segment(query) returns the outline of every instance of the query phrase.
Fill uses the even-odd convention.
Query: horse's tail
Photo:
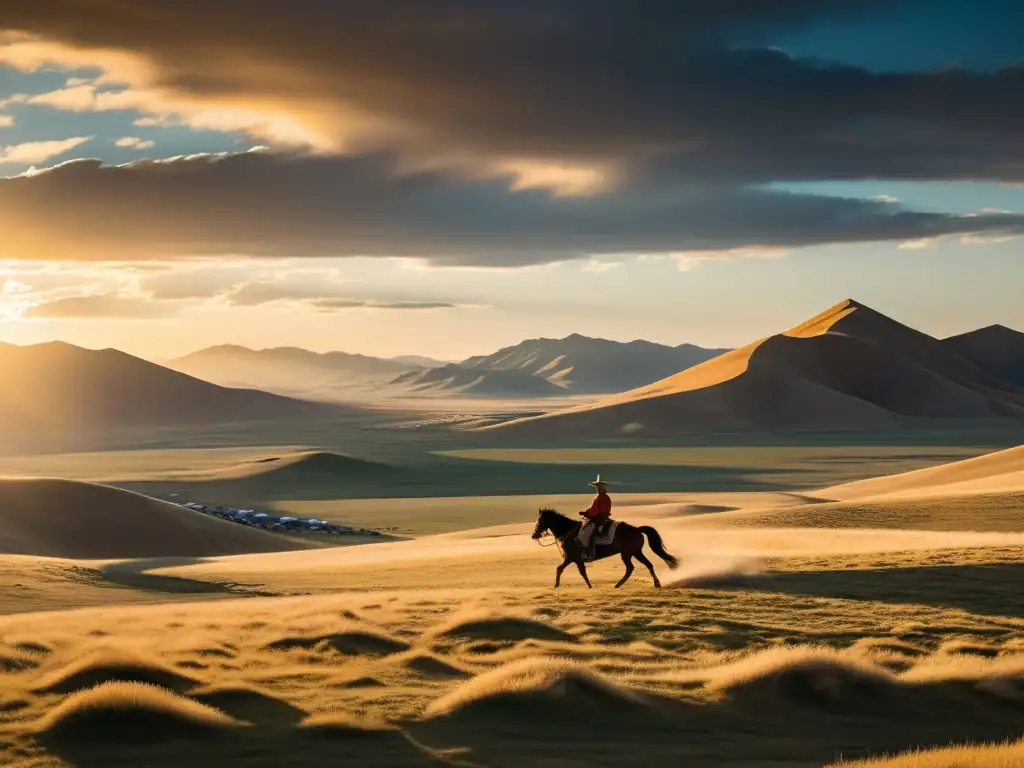
[[[660,535],[655,528],[648,526],[640,526],[639,530],[646,535],[652,550],[656,555],[666,562],[670,569],[674,569],[678,566],[679,562],[677,558],[669,553],[664,549],[663,542]]]

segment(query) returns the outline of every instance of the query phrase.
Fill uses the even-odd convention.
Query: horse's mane
[[[545,507],[540,510],[540,514],[547,513],[554,514],[561,518],[570,522],[578,522],[569,517],[566,515],[561,513],[554,509]]]

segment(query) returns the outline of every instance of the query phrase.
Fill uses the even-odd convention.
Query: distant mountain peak
[[[614,437],[638,432],[661,436],[699,432],[729,432],[753,430],[898,428],[909,419],[978,419],[986,422],[999,419],[1024,419],[1024,389],[1013,382],[1024,379],[1024,333],[1018,345],[981,338],[940,341],[848,297],[783,333],[772,335],[649,384],[592,402],[481,428],[534,436]]]
[[[583,394],[604,394],[632,389],[674,374],[718,355],[723,350],[709,350],[690,344],[673,347],[641,339],[625,342],[589,337],[576,332],[560,339],[541,338],[525,340],[515,345],[504,347],[491,354],[472,357],[462,361],[461,367],[480,372],[504,371],[538,377],[558,386],[552,393]]]
[[[943,339],[941,345],[1001,380],[1018,387],[1024,387],[1024,333],[1000,324],[993,324],[978,329]]]
[[[1022,332],[1002,324],[990,324],[992,325],[985,326],[971,333],[988,333],[1019,336]]]

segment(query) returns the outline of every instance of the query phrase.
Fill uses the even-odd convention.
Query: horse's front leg
[[[560,582],[561,576],[563,572],[570,562],[570,561],[567,557],[561,564],[556,567],[556,577],[554,587],[557,588],[560,586]]]
[[[578,559],[575,561],[580,574],[589,588],[592,588],[592,585],[589,579],[586,568],[582,559]]]
[[[615,586],[617,588],[621,587],[630,577],[634,571],[634,567],[632,563],[632,556],[625,553],[622,553],[621,557],[625,566],[625,572],[623,576]]]

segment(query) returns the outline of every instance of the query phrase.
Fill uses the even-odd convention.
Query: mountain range
[[[1024,334],[997,326],[941,341],[889,318],[859,302],[847,299],[794,328],[759,340],[651,384],[585,404],[537,416],[480,427],[510,435],[577,437],[605,437],[626,434],[666,435],[707,431],[885,428],[921,419],[1024,419],[1024,391],[1019,382],[1020,362],[1024,357]]]
[[[432,367],[413,366],[412,361],[284,348],[257,351],[235,346],[213,347],[171,362],[173,370],[113,349],[90,350],[60,342],[21,346],[0,343],[0,431],[11,445],[23,438],[100,434],[115,428],[318,420],[354,412],[353,407],[318,402],[317,391],[337,393],[342,386],[410,393],[534,398],[558,395],[596,393],[592,401],[539,416],[477,427],[510,435],[605,437],[623,434],[669,435],[707,431],[886,428],[920,420],[1024,420],[1024,333],[996,325],[940,340],[896,321],[850,298],[795,327],[734,350],[709,350],[689,345],[674,347],[639,341],[624,343],[573,335],[562,339],[532,339],[492,354]],[[254,381],[279,391],[293,391],[304,399],[252,389]]]
[[[464,395],[498,397],[539,397],[612,393],[647,384],[713,357],[727,350],[705,349],[689,344],[673,347],[640,340],[624,343],[574,334],[562,339],[530,339],[488,355],[475,356],[454,364],[414,355],[391,358],[381,358],[341,352],[318,353],[296,348],[276,348],[257,350],[231,345],[211,347],[167,362],[169,367],[222,385],[253,387],[306,398],[339,399],[356,396],[366,390],[394,395]]]
[[[514,371],[543,379],[573,394],[589,394],[618,392],[647,384],[699,364],[728,351],[724,349],[706,349],[688,343],[673,347],[642,340],[623,343],[574,334],[562,339],[532,339],[499,350],[491,355],[472,357],[462,362],[461,367],[476,371]]]
[[[410,370],[421,370],[420,363],[433,362],[428,358],[403,358],[389,359],[342,352],[319,353],[295,347],[282,347],[257,350],[235,345],[222,345],[208,348],[168,361],[168,368],[229,387],[251,387],[294,396],[329,398],[343,393],[354,386],[385,382]]]
[[[21,347],[0,342],[0,431],[5,438],[83,435],[113,429],[130,427],[314,419],[345,412],[342,406],[306,402],[260,391],[222,387],[112,349],[89,350],[59,341]]]

